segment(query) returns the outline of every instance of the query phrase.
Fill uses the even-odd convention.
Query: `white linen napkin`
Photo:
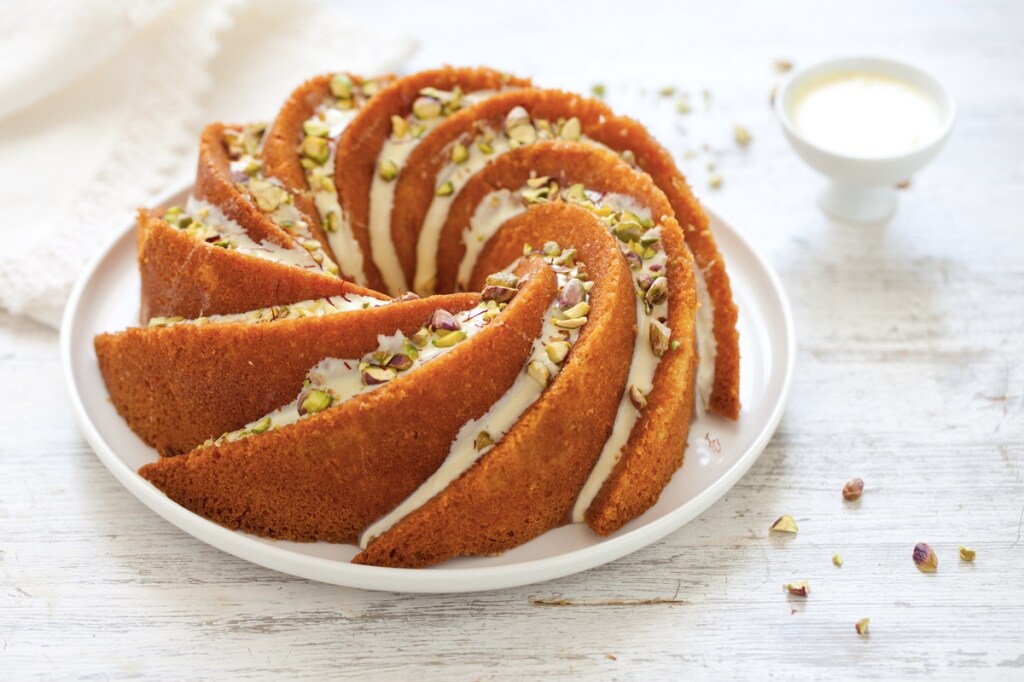
[[[0,225],[5,246],[0,251],[0,307],[57,328],[67,295],[84,265],[111,236],[133,220],[135,209],[160,192],[193,176],[200,128],[209,121],[246,122],[271,119],[290,91],[306,79],[323,72],[343,69],[370,76],[394,70],[416,50],[416,42],[401,34],[364,26],[316,0],[282,3],[271,0],[112,0],[71,4],[60,0],[34,0],[0,12]]]

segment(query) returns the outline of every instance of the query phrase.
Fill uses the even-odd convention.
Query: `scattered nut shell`
[[[842,567],[843,563],[843,559],[838,552],[833,555],[832,562],[836,567]]]
[[[976,556],[976,551],[963,546],[959,546],[959,555],[962,560],[968,562],[973,562]]]
[[[785,584],[783,586],[790,594],[806,598],[809,593],[809,586],[807,581],[799,581]]]
[[[856,501],[861,497],[864,487],[864,481],[859,477],[851,480],[846,483],[843,488],[842,493],[844,499],[850,501]]]
[[[869,630],[870,618],[862,618],[856,622],[855,626],[855,630],[858,634],[863,636],[868,634]]]
[[[541,362],[536,360],[529,363],[527,369],[527,374],[542,387],[546,387],[550,379],[550,372],[546,366]]]
[[[920,571],[927,573],[933,573],[937,571],[938,560],[937,556],[929,545],[925,543],[918,543],[914,548],[912,555],[913,561]]]
[[[798,530],[798,526],[792,516],[788,515],[783,515],[776,520],[769,529],[770,532],[780,532],[797,534]]]

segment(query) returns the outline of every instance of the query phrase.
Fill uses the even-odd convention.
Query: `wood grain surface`
[[[485,63],[535,77],[544,84],[584,90],[601,81],[610,104],[649,123],[679,156],[699,195],[748,237],[777,269],[795,307],[800,348],[793,396],[777,434],[747,477],[706,513],[663,541],[609,565],[545,584],[479,594],[426,596],[365,592],[296,579],[243,562],[189,537],[143,507],[103,468],[75,427],[59,366],[56,333],[23,319],[0,314],[0,679],[326,679],[786,679],[831,678],[1024,679],[1024,132],[1024,5],[1013,2],[870,2],[715,3],[500,3],[489,9],[467,1],[435,10],[413,2],[344,4],[352,14],[417,35],[423,46],[410,69],[444,63]],[[814,203],[822,181],[790,152],[767,105],[778,59],[799,63],[850,53],[881,53],[915,61],[948,81],[959,99],[960,119],[946,150],[901,193],[899,212],[887,225],[857,227],[828,221]],[[912,547],[923,540],[940,556],[937,574],[922,574],[911,561]],[[801,528],[797,536],[770,537],[767,527],[781,514],[792,514]],[[861,501],[845,503],[839,491],[855,475],[867,482]],[[788,596],[782,584],[809,580],[808,598]],[[732,142],[736,123],[754,134],[746,149]],[[693,114],[675,111],[680,91],[691,92]],[[958,559],[959,544],[978,550],[973,564]],[[853,623],[869,616],[870,635],[858,636]],[[656,94],[668,84],[682,89],[671,97]],[[721,189],[707,185],[719,173]]]

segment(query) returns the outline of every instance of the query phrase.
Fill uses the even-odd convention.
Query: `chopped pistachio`
[[[440,348],[445,348],[453,346],[459,343],[467,338],[467,335],[464,331],[458,330],[456,331],[450,331],[433,341],[433,346]]]
[[[677,113],[683,115],[691,113],[692,109],[689,99],[684,97],[680,99],[676,102],[676,109]]]
[[[369,365],[362,370],[362,381],[364,385],[375,385],[385,383],[393,379],[397,376],[397,370],[390,367],[384,367],[373,365]]]
[[[493,153],[493,147],[487,142],[482,141],[477,143],[478,149],[483,153],[488,155]]]
[[[553,241],[547,241],[542,248],[542,252],[544,256],[553,258],[557,257],[561,254],[562,250],[559,244]]]
[[[632,384],[629,388],[629,396],[630,400],[636,409],[641,410],[646,407],[648,401],[646,395],[639,388]]]
[[[254,434],[259,434],[263,433],[269,429],[271,425],[271,419],[268,415],[259,420],[251,427],[250,431]]]
[[[466,146],[465,146],[460,143],[456,143],[452,149],[452,161],[457,164],[465,163],[469,157],[469,152]]]
[[[519,285],[519,279],[515,274],[508,272],[496,272],[487,276],[485,280],[485,284],[505,287],[516,289]]]
[[[327,392],[315,389],[308,391],[300,402],[299,407],[299,411],[300,415],[313,414],[329,408],[333,401],[333,397]]]
[[[578,317],[580,318],[566,319],[552,319],[552,322],[555,326],[566,329],[576,329],[581,327],[587,323],[587,317]]]
[[[413,102],[412,110],[415,116],[421,120],[427,120],[440,117],[442,113],[442,105],[439,100],[428,96],[420,96]]]
[[[337,98],[345,100],[351,99],[352,95],[352,82],[348,75],[343,73],[338,73],[333,76],[330,85],[331,93]]]
[[[304,156],[319,164],[323,164],[328,160],[330,153],[329,145],[326,139],[321,137],[305,137],[301,144],[301,151]]]
[[[559,307],[564,310],[572,308],[577,305],[585,299],[585,289],[582,281],[573,277],[562,288],[558,300]]]
[[[722,186],[723,182],[723,177],[719,174],[715,173],[710,176],[708,180],[709,186],[714,189],[718,189]]]
[[[368,98],[377,94],[381,88],[381,84],[376,80],[371,79],[363,82],[361,88],[363,95]]]
[[[454,186],[451,181],[447,181],[437,188],[435,192],[437,196],[451,196],[454,192]]]
[[[547,385],[550,379],[550,372],[546,366],[541,362],[536,360],[530,362],[527,367],[527,374],[543,388]]]
[[[674,350],[678,350],[681,345],[680,341],[676,339],[675,339],[671,341],[670,345],[670,349],[674,351]]]
[[[584,317],[589,313],[590,307],[586,301],[582,301],[568,309],[563,311],[564,316],[568,319],[575,319]]]
[[[427,328],[423,327],[409,337],[409,341],[418,348],[424,348],[430,340],[430,332]]]
[[[744,127],[738,124],[734,126],[734,139],[737,144],[744,147],[750,144],[752,137],[751,133]]]
[[[613,229],[614,235],[621,241],[625,243],[639,240],[642,232],[642,229],[639,223],[629,220],[621,220]]]
[[[658,90],[660,96],[665,97],[669,97],[675,94],[676,89],[675,86],[664,86]]]
[[[405,117],[396,115],[391,115],[392,133],[395,138],[400,139],[404,137],[409,131],[409,124]]]
[[[411,368],[414,360],[408,355],[403,353],[399,353],[392,356],[387,362],[387,366],[395,369],[399,371],[405,371]]]
[[[328,213],[324,226],[325,231],[329,233],[333,233],[337,231],[338,227],[338,217],[336,213],[332,211],[333,212]]]
[[[493,444],[494,442],[487,431],[481,431],[476,437],[474,443],[474,448],[479,451]]]
[[[842,492],[843,498],[848,501],[856,501],[861,497],[864,487],[864,481],[858,477],[847,482],[844,486]]]
[[[537,137],[537,133],[535,128],[531,125],[528,124],[524,125],[520,125],[508,131],[509,138],[514,141],[520,144],[530,144],[536,141]]]
[[[518,291],[515,288],[492,284],[486,284],[481,291],[481,301],[485,301],[499,303],[507,303],[513,299]]]
[[[415,124],[410,126],[410,132],[413,137],[419,139],[426,131],[426,126],[419,124]]]
[[[650,344],[652,351],[656,357],[663,357],[668,348],[671,334],[670,328],[658,320],[652,320],[650,326]]]
[[[580,119],[577,117],[571,117],[562,125],[559,134],[562,139],[569,141],[578,141],[582,134],[582,127]]]
[[[303,122],[303,130],[306,135],[316,137],[327,137],[329,132],[328,126],[322,121],[318,119],[311,119]]]
[[[646,303],[652,306],[657,305],[666,300],[668,292],[668,280],[664,276],[655,278],[651,285],[647,290],[644,297]]]
[[[290,203],[291,197],[287,190],[280,186],[273,184],[270,181],[254,180],[249,185],[249,190],[261,210],[267,212],[271,212],[275,210],[283,204]],[[319,139],[317,138],[306,138],[309,139]]]
[[[960,545],[959,550],[959,555],[962,560],[968,562],[973,562],[976,556],[976,551]]]
[[[571,347],[569,343],[565,341],[555,341],[547,344],[545,348],[548,357],[554,364],[560,364],[563,362]]]
[[[858,634],[863,636],[868,634],[869,630],[870,618],[862,618],[855,623],[855,630]]]
[[[457,318],[450,312],[442,308],[437,308],[432,315],[430,323],[430,328],[437,332],[448,331],[457,331],[462,328]]]
[[[398,166],[394,161],[388,160],[384,160],[380,162],[380,166],[378,171],[379,175],[383,180],[390,181],[395,179],[399,172]]]
[[[591,204],[589,197],[586,194],[584,186],[582,183],[576,183],[567,188],[563,193],[563,198],[570,203],[579,204]]]
[[[774,65],[776,72],[781,73],[785,73],[790,71],[793,67],[793,63],[788,60],[780,59],[776,60]]]
[[[809,584],[805,581],[795,581],[797,582],[787,583],[782,586],[792,595],[803,597],[807,597],[809,593]]]
[[[832,559],[832,563],[837,567],[842,567],[843,563],[843,559],[838,552],[833,555]]]
[[[925,543],[918,543],[914,548],[912,555],[913,561],[919,570],[926,573],[933,573],[937,571],[938,560],[937,556],[929,545]]]
[[[796,523],[792,516],[788,515],[783,515],[776,520],[769,529],[770,532],[782,532],[795,534],[799,531]]]
[[[524,125],[531,125],[531,118],[527,110],[521,106],[516,106],[507,113],[504,124],[506,130],[510,131],[515,128]]]
[[[631,250],[625,253],[626,260],[631,270],[638,270],[644,266],[640,255]]]
[[[606,85],[599,83],[595,84],[591,87],[591,92],[595,97],[602,98],[606,95]]]

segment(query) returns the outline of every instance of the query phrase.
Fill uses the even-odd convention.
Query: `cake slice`
[[[520,373],[542,326],[542,314],[556,294],[556,275],[539,259],[530,259],[517,270],[519,280],[501,287],[502,293],[457,316],[449,311],[435,313],[421,333],[380,338],[378,348],[368,356],[325,360],[309,372],[303,392],[290,404],[183,456],[162,458],[141,468],[139,473],[182,506],[226,526],[273,538],[353,543],[362,529],[400,503],[440,465],[463,425],[479,417],[506,392]]]

